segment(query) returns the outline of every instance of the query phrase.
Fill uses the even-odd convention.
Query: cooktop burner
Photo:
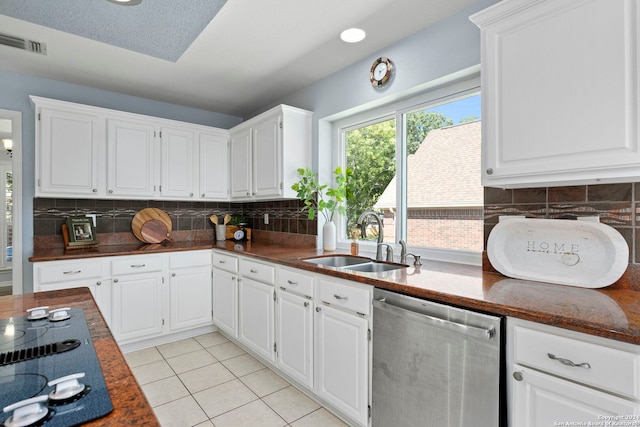
[[[79,425],[90,420],[103,417],[113,410],[112,404],[82,309],[65,309],[62,315],[53,315],[30,321],[28,316],[0,320],[0,411],[0,424],[6,427],[17,425],[41,425],[44,421],[46,427],[63,427]],[[26,405],[19,409],[14,408],[27,399]]]

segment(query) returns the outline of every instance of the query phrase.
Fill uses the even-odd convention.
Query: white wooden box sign
[[[487,245],[487,253],[490,261],[494,268],[504,275],[513,278],[553,283],[588,288],[599,288],[609,286],[621,277],[628,265],[629,249],[627,243],[619,232],[610,226],[600,223],[596,217],[581,218],[577,220],[537,219],[504,216],[490,233]]]

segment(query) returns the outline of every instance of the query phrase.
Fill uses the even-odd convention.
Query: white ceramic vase
[[[324,223],[323,230],[323,250],[328,251],[335,251],[336,247],[336,228],[334,223],[329,221]]]

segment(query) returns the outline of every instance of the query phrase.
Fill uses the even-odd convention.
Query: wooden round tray
[[[162,210],[157,208],[145,208],[137,213],[132,220],[132,232],[139,240],[145,243],[160,243],[168,239],[172,229],[172,222],[168,214]]]

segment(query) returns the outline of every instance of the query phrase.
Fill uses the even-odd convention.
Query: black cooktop
[[[5,319],[0,319],[0,411],[0,422],[4,426],[10,426],[19,417],[25,415],[9,411],[5,413],[3,409],[26,399],[39,398],[38,409],[23,410],[22,412],[47,412],[45,418],[38,421],[48,427],[63,427],[79,425],[85,422],[105,416],[113,410],[112,404],[82,309],[67,309],[57,314],[52,313],[38,320],[29,320],[32,315]],[[55,385],[47,385],[54,380],[66,377],[65,381],[56,389]]]

